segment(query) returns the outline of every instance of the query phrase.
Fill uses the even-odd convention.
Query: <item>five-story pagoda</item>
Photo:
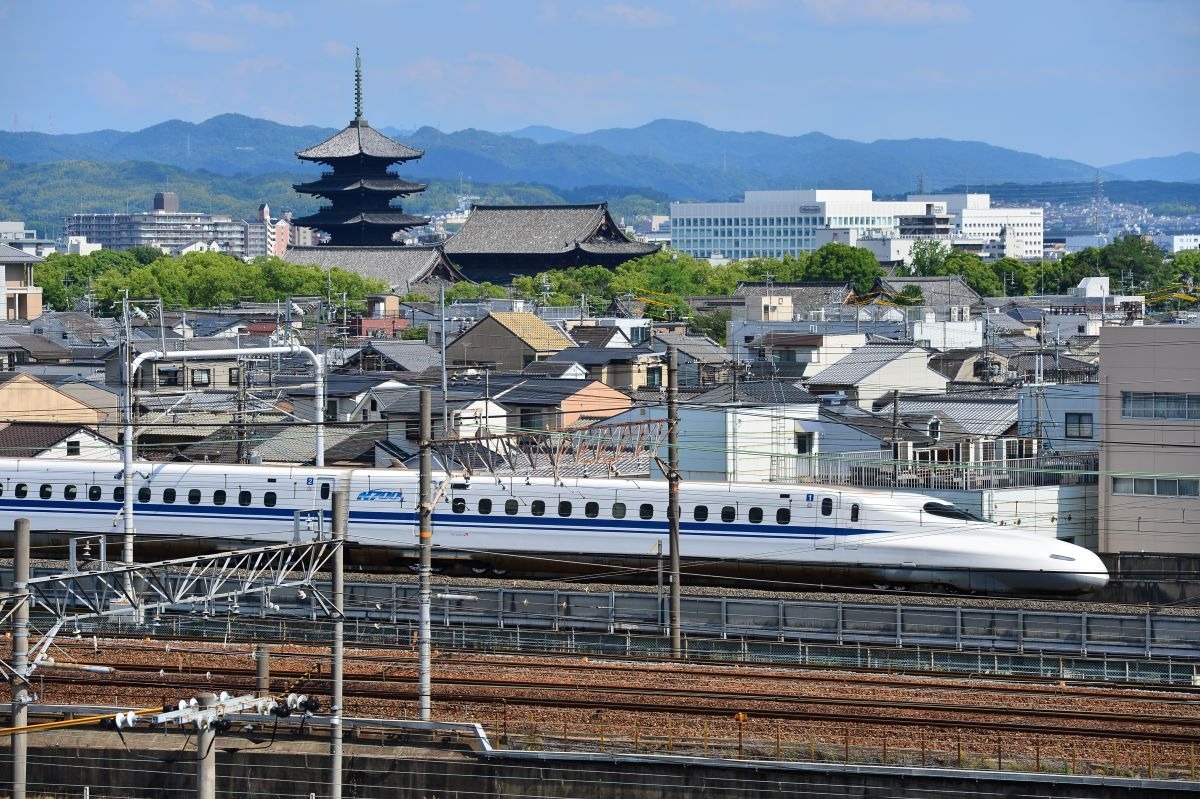
[[[324,142],[296,153],[299,159],[327,164],[333,171],[323,173],[318,180],[292,186],[299,193],[315,195],[330,201],[314,214],[294,219],[294,224],[318,229],[328,233],[331,246],[385,246],[402,244],[393,235],[429,222],[428,218],[406,215],[400,207],[391,205],[393,199],[426,190],[426,185],[404,181],[388,169],[392,164],[421,158],[424,152],[395,141],[372,128],[362,114],[361,61],[356,54],[355,93],[355,117],[347,127]]]

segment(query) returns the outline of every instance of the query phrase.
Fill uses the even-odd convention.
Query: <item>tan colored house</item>
[[[43,262],[42,258],[25,252],[21,249],[0,243],[0,266],[3,270],[4,279],[0,287],[0,302],[4,306],[4,320],[34,320],[42,315],[43,289],[34,283],[34,271],[36,264]]]
[[[19,422],[51,422],[60,423],[75,422],[95,427],[105,417],[103,413],[39,380],[25,373],[0,373],[0,421]]]
[[[493,312],[473,325],[447,346],[446,357],[449,366],[467,366],[494,365],[498,371],[519,371],[533,362],[545,360],[567,348],[574,347],[575,343],[564,333],[548,324],[532,313],[520,312]]]
[[[599,381],[562,379],[528,379],[495,394],[494,399],[509,410],[508,432],[523,432],[539,430],[555,430],[603,420],[629,409],[633,400],[627,395]]]
[[[1155,325],[1151,326],[1107,326],[1100,329],[1101,396],[1099,405],[1101,454],[1100,467],[1100,550],[1106,552],[1160,552],[1200,554],[1200,327],[1189,325]],[[1067,424],[1091,425],[1090,414],[1077,414]]]

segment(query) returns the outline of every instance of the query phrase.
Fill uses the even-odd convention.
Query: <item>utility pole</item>
[[[420,447],[419,464],[419,549],[420,553],[419,582],[418,677],[418,692],[419,718],[423,721],[431,721],[431,630],[432,514],[433,507],[432,484],[432,450],[431,392],[427,387],[419,392],[419,443]]]
[[[12,683],[12,703],[11,726],[16,729],[24,728],[28,722],[28,653],[30,550],[30,521],[24,517],[15,520],[14,586],[16,605],[13,618]],[[25,733],[19,732],[12,735],[12,799],[26,799],[26,787],[28,741]]]
[[[338,485],[333,497],[333,539],[335,544],[331,585],[334,619],[332,649],[332,691],[330,713],[330,799],[342,799],[343,752],[342,715],[344,680],[344,549],[347,534],[349,490],[348,481],[344,480]]]
[[[210,721],[199,725],[197,736],[197,799],[216,799],[216,769],[215,742],[217,731],[215,725]],[[208,711],[217,704],[217,696],[210,692],[197,697],[201,711]]]
[[[668,386],[667,399],[668,427],[668,480],[669,488],[668,511],[671,582],[670,597],[670,617],[672,656],[677,659],[682,657],[681,628],[680,519],[680,506],[678,386],[678,364],[677,347],[672,344],[667,347],[668,362],[667,367]]]

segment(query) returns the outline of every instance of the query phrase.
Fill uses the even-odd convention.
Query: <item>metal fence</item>
[[[802,475],[805,482],[850,485],[862,487],[956,490],[985,490],[1050,486],[1093,484],[1097,483],[1098,453],[1081,453],[970,462],[940,463],[893,459],[890,452],[867,451],[832,455],[795,456],[796,460],[805,459],[808,463],[797,463],[791,471],[793,476]]]

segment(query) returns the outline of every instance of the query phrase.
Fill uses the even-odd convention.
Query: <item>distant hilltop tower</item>
[[[400,206],[391,204],[393,199],[424,191],[428,186],[403,180],[388,168],[395,163],[419,159],[425,153],[395,141],[372,128],[362,114],[362,81],[361,60],[356,49],[355,90],[355,116],[346,128],[323,142],[297,153],[299,159],[327,164],[333,171],[323,173],[318,180],[292,186],[296,192],[320,197],[329,201],[314,214],[294,219],[293,224],[322,230],[329,235],[331,246],[385,246],[402,244],[394,238],[396,234],[428,223],[430,219],[405,214]]]

